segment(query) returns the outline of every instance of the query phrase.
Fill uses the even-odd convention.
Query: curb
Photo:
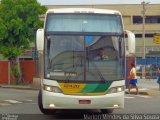
[[[0,85],[0,88],[5,88],[14,89],[18,89],[31,90],[40,90],[38,88],[34,88],[28,85],[29,86],[23,85],[25,86],[21,85]]]
[[[143,88],[145,89],[139,89],[139,95],[147,95],[152,96],[153,95],[160,94],[160,91],[159,90],[155,90],[149,89]],[[130,94],[136,94],[136,90],[131,90]],[[126,89],[125,92],[125,94],[128,94],[128,89]]]
[[[143,93],[143,92],[140,94],[147,95],[153,95],[160,94],[160,91],[156,90],[158,91],[154,90],[152,90],[148,91]]]
[[[139,95],[145,95],[152,96],[158,94],[160,94],[160,91],[146,91],[142,92],[139,92]],[[136,92],[130,92],[130,94],[134,94],[135,96]],[[124,93],[127,94],[129,93]]]

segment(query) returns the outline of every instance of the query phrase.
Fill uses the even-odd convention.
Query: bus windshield
[[[80,14],[76,13],[72,14],[52,14],[51,13],[47,15],[46,22],[46,28],[45,26],[46,32],[93,32],[99,32],[117,33],[122,34],[123,29],[122,26],[121,16],[120,15],[112,14]]]
[[[75,81],[86,81],[88,82],[93,81],[97,82],[104,81],[110,81],[124,79],[124,48],[124,44],[122,36],[118,35],[117,36],[109,35],[75,35],[67,34],[69,35],[52,34],[48,34],[45,38],[45,66],[44,73],[45,78],[55,80],[61,80],[74,82]]]

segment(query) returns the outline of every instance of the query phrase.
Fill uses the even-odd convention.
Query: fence
[[[158,68],[160,68],[160,57],[153,57],[155,58],[151,57],[153,58],[144,58],[146,59],[140,58],[136,58],[136,64],[137,76],[142,79],[142,78],[149,79],[157,79],[158,73]]]

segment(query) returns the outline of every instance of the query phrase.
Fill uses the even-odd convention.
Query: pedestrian
[[[136,93],[139,94],[139,91],[137,85],[137,80],[136,71],[135,64],[133,63],[131,63],[131,68],[130,73],[128,79],[129,79],[128,92],[130,95],[130,91],[132,88],[136,88]]]

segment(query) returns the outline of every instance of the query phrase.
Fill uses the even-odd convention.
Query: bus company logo
[[[80,88],[80,85],[76,84],[64,84],[64,88]]]

